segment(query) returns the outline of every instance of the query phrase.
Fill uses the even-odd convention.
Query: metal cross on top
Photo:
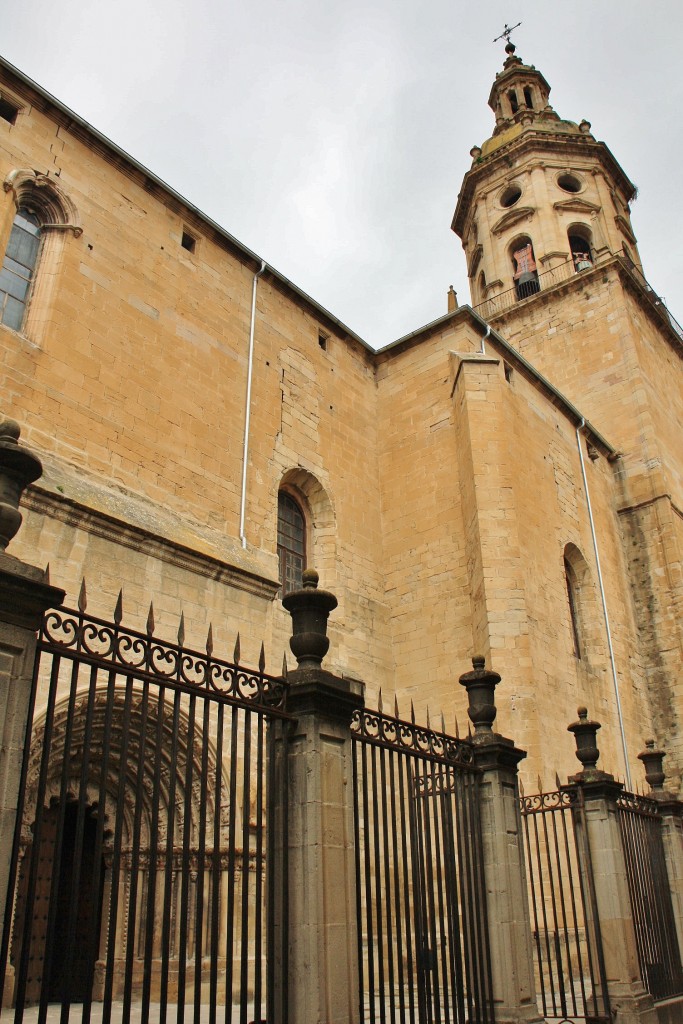
[[[507,43],[510,44],[510,36],[512,32],[522,24],[521,22],[511,27],[505,24],[503,32],[497,37],[493,41],[494,43],[498,41],[503,38],[505,38]]]

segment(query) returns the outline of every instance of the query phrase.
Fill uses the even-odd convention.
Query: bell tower
[[[496,75],[488,101],[496,119],[491,137],[471,150],[472,165],[465,175],[452,224],[466,253],[472,307],[576,408],[576,451],[583,456],[586,488],[608,487],[623,544],[610,550],[602,545],[602,571],[615,589],[611,602],[626,617],[633,615],[638,649],[629,653],[615,635],[613,665],[635,664],[652,709],[653,728],[670,750],[678,779],[683,777],[683,684],[680,671],[683,637],[683,329],[643,273],[629,210],[637,191],[606,144],[595,139],[588,121],[573,122],[560,117],[549,103],[550,85],[535,67],[522,62],[508,38],[503,69]],[[615,453],[606,469],[581,433],[586,419],[610,442]],[[552,472],[560,489],[562,477],[549,447],[537,473]],[[513,376],[505,400],[512,405],[522,399]],[[623,564],[629,585],[617,584]]]
[[[496,118],[492,136],[471,150],[472,164],[464,179],[452,224],[465,249],[472,305],[478,308],[487,319],[501,308],[534,295],[549,284],[589,269],[606,254],[618,253],[640,267],[636,241],[631,227],[629,206],[636,190],[605,144],[594,139],[589,121],[577,123],[562,119],[549,103],[550,87],[542,73],[516,55],[514,43],[507,41],[505,64],[494,80],[488,102]]]

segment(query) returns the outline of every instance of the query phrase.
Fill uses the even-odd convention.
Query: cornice
[[[157,534],[38,486],[34,485],[27,489],[22,498],[22,507],[50,519],[62,522],[95,536],[202,576],[271,601],[275,598],[280,585],[278,581],[259,575],[244,568],[202,553]]]
[[[615,222],[622,233],[633,245],[637,245],[637,240],[627,219],[622,214],[617,214],[615,217]]]
[[[628,200],[635,194],[635,188],[606,144],[582,135],[563,136],[529,130],[502,146],[486,157],[481,157],[465,174],[451,225],[453,231],[462,238],[467,211],[471,204],[474,192],[480,182],[498,171],[500,163],[508,167],[508,174],[516,161],[528,151],[543,150],[546,154],[562,154],[562,166],[567,164],[567,156],[590,157],[599,161],[601,168],[607,170],[608,178],[616,181]],[[516,168],[517,174],[526,168]]]
[[[536,207],[517,207],[502,216],[491,228],[491,232],[496,235],[500,235],[511,227],[525,220],[531,219],[536,211]]]
[[[472,278],[475,275],[483,254],[483,244],[478,244],[473,251],[471,259],[469,262],[468,271],[468,277]]]
[[[22,106],[32,105],[52,120],[91,151],[101,157],[165,206],[197,226],[201,231],[253,272],[264,263],[267,279],[280,290],[348,341],[357,344],[372,355],[374,348],[289,279],[251,250],[234,236],[151,171],[13,65],[0,56],[0,75],[9,78],[9,89],[13,96],[18,93],[22,98]],[[0,87],[4,92],[7,87],[3,77]]]
[[[553,204],[553,208],[560,211],[583,213],[587,213],[591,214],[599,212],[601,208],[600,206],[587,200],[580,198],[573,198],[566,200],[559,200]]]

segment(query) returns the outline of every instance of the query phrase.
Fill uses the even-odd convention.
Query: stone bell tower
[[[473,307],[576,407],[577,449],[585,457],[587,486],[597,487],[597,453],[588,448],[582,433],[582,417],[591,422],[618,454],[611,459],[611,500],[623,543],[608,555],[596,524],[596,537],[609,583],[620,591],[612,600],[626,618],[633,616],[635,644],[631,650],[620,636],[614,636],[614,673],[627,663],[634,666],[651,707],[653,728],[670,755],[677,782],[683,779],[683,487],[683,330],[643,273],[629,210],[636,190],[606,144],[596,140],[586,119],[578,123],[562,119],[549,104],[550,86],[535,66],[524,64],[508,41],[503,69],[496,75],[488,100],[496,118],[492,136],[471,150],[472,165],[465,175],[452,224],[465,249]],[[538,472],[557,471],[552,451],[545,451]],[[511,374],[507,402],[520,401]]]
[[[496,117],[493,136],[471,150],[472,164],[464,179],[452,225],[462,241],[466,254],[472,306],[487,304],[481,311],[487,317],[509,303],[532,296],[550,281],[588,269],[607,252],[620,253],[639,267],[637,247],[631,226],[629,204],[636,190],[605,144],[596,140],[586,119],[577,124],[560,118],[549,103],[550,87],[542,73],[516,56],[514,43],[508,42],[503,70],[496,75],[488,102]]]

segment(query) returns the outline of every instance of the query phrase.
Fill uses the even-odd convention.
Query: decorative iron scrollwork
[[[91,660],[98,665],[162,683],[175,685],[191,690],[205,690],[243,703],[284,710],[287,685],[284,679],[266,674],[263,670],[263,657],[258,670],[214,658],[211,649],[204,654],[157,638],[149,632],[145,634],[123,628],[120,624],[86,616],[81,612],[61,608],[46,613],[41,633],[41,647],[56,653],[77,655],[79,659]]]
[[[556,791],[520,796],[520,808],[523,815],[539,813],[569,808],[578,804],[580,797],[577,790],[571,789],[561,789]]]
[[[351,731],[358,739],[403,752],[429,757],[446,764],[474,768],[473,748],[470,742],[452,737],[446,734],[369,709],[359,709],[354,712],[351,722]]]
[[[619,810],[649,818],[660,819],[659,807],[656,801],[646,796],[622,790],[617,799],[617,806]]]

